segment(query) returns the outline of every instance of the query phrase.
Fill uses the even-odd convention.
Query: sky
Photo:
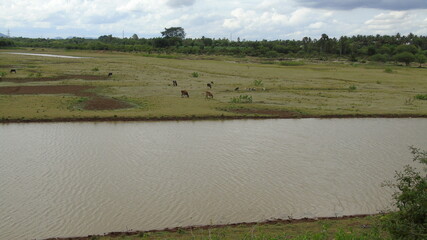
[[[257,0],[239,1],[231,0],[71,0],[0,0],[0,33],[16,37],[44,38],[67,37],[71,36],[96,38],[103,35],[112,35],[116,37],[130,37],[135,34],[142,38],[160,37],[165,28],[174,27],[183,27],[188,38],[198,38],[203,37],[237,39],[253,40],[300,39],[304,37],[318,38],[324,33],[331,37],[362,35],[393,35],[397,33],[404,35],[411,33],[418,35],[427,35],[427,0]]]

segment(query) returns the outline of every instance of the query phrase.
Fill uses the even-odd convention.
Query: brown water
[[[206,224],[221,224],[248,221],[259,221],[273,218],[335,216],[354,214],[376,213],[390,206],[390,190],[380,187],[381,182],[392,177],[395,171],[412,160],[407,146],[412,145],[427,149],[427,119],[305,119],[301,120],[256,120],[173,122],[4,124],[0,126],[0,239],[26,239],[97,234],[114,231],[159,229],[169,227]]]

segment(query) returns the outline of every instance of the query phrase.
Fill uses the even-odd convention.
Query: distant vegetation
[[[139,37],[135,34],[129,38],[119,38],[108,35],[101,36],[97,39],[73,38],[68,39],[22,38],[0,38],[0,48],[13,47],[56,48],[87,50],[105,50],[129,52],[140,52],[148,54],[186,54],[209,55],[228,55],[238,57],[248,56],[284,60],[291,58],[314,58],[322,60],[339,57],[345,58],[351,61],[401,62],[407,65],[413,62],[421,64],[426,62],[427,56],[427,37],[410,34],[406,36],[398,33],[392,36],[386,35],[360,35],[349,37],[331,38],[326,34],[322,34],[318,39],[306,37],[300,40],[272,40],[251,41],[238,38],[235,42],[225,38],[221,39],[203,37],[199,38],[185,38],[185,30],[180,27],[173,27],[161,32],[162,37],[148,39]],[[282,65],[302,65],[305,63],[284,61]]]

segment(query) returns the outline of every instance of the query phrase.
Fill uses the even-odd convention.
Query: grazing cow
[[[114,74],[110,72],[109,74],[108,72],[108,77],[112,76]]]
[[[213,99],[213,94],[211,92],[207,91],[206,91],[205,95],[206,99],[211,98]]]
[[[177,81],[175,80],[173,80],[173,86],[178,86]]]
[[[184,90],[181,90],[181,97],[185,97],[185,95],[188,99],[189,98],[189,94],[188,91]]]
[[[16,69],[12,69],[11,68],[10,73],[15,73],[16,75]]]
[[[237,87],[233,90],[236,91],[240,90],[239,89],[239,87]]]
[[[212,82],[211,80],[211,84],[214,84],[213,80]]]
[[[211,90],[212,86],[211,83],[207,83],[207,88],[208,86]]]

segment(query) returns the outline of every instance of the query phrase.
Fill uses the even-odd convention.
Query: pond
[[[292,218],[334,216],[377,213],[390,207],[392,190],[380,186],[383,181],[392,178],[395,171],[412,162],[408,146],[413,145],[427,150],[427,119],[283,119],[275,120],[183,121],[149,122],[57,123],[0,124],[0,239],[27,239],[98,234],[114,231],[162,229],[168,227],[258,221],[275,218]]]
[[[85,58],[89,58],[87,57],[68,56],[64,55],[44,54],[32,53],[12,52],[5,52],[3,53],[8,54],[22,55],[35,56],[49,57],[64,58],[76,59]]]

